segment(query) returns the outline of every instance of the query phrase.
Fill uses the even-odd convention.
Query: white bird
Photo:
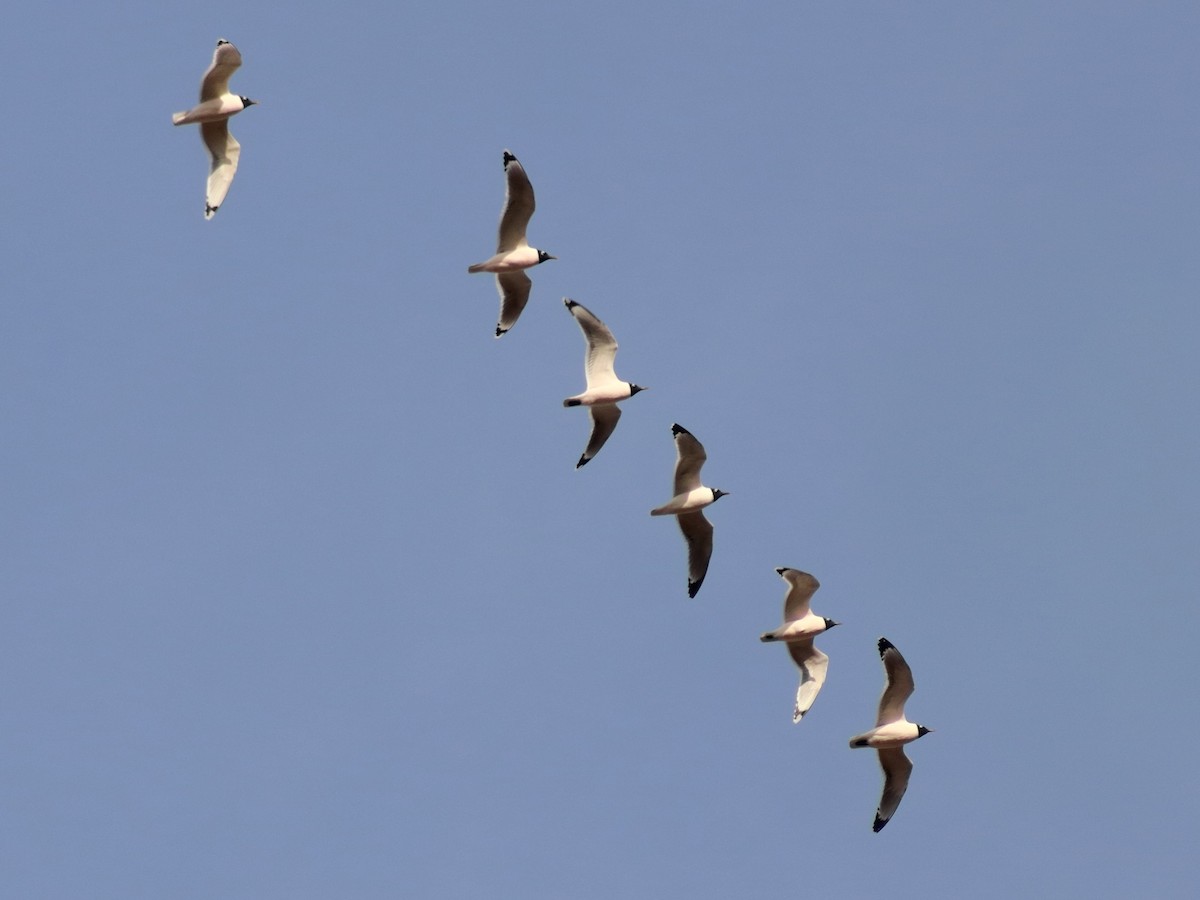
[[[228,40],[218,39],[212,63],[202,78],[199,104],[186,112],[175,113],[172,118],[175,126],[200,122],[202,136],[211,156],[210,173],[207,180],[205,218],[210,220],[224,201],[238,166],[241,146],[228,130],[228,119],[258,101],[231,93],[228,89],[229,79],[242,63],[241,53]]]
[[[811,707],[825,680],[828,664],[828,656],[814,646],[815,636],[839,624],[831,619],[815,615],[810,610],[810,599],[821,584],[809,573],[781,566],[775,570],[789,586],[784,605],[784,624],[773,631],[763,633],[759,639],[764,642],[784,641],[792,658],[800,672],[800,683],[797,691],[793,715],[793,723],[798,723]]]
[[[915,686],[911,670],[898,650],[885,637],[878,640],[878,649],[885,668],[887,681],[879,705],[876,727],[869,731],[851,738],[849,745],[853,748],[869,747],[877,749],[880,764],[884,774],[884,787],[873,825],[873,832],[879,832],[895,813],[907,788],[912,766],[902,747],[934,730],[928,727],[910,722],[905,718],[904,707]]]
[[[531,281],[523,270],[557,257],[529,246],[526,237],[526,229],[535,209],[534,191],[522,166],[514,155],[506,149],[503,154],[503,163],[506,176],[506,199],[499,226],[498,248],[496,254],[483,262],[469,266],[468,273],[487,272],[495,273],[497,286],[501,299],[500,317],[496,330],[496,338],[500,337],[514,326],[528,300],[531,288]]]
[[[614,430],[622,413],[616,403],[646,389],[633,383],[620,381],[614,373],[614,359],[619,346],[607,326],[585,307],[569,298],[564,298],[564,303],[581,328],[587,347],[585,358],[585,373],[587,389],[582,393],[564,400],[563,407],[588,406],[593,427],[590,439],[575,468],[581,467],[595,457]]]
[[[704,448],[694,436],[680,425],[673,423],[672,428],[677,451],[674,479],[674,497],[667,503],[651,511],[651,516],[675,515],[688,547],[689,576],[688,585],[688,596],[694,598],[702,585],[711,559],[713,527],[701,511],[729,492],[702,486],[700,479],[700,470],[707,458]]]

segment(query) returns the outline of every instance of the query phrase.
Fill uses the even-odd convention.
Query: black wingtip
[[[672,435],[677,436],[680,434],[686,434],[690,435],[691,433],[686,429],[677,423],[672,425]]]
[[[564,298],[564,303],[567,309],[571,310],[575,307],[580,305],[575,301],[569,298]]]
[[[518,160],[509,150],[505,149],[503,152],[503,165],[506,169],[509,163]]]
[[[499,338],[507,333],[508,329],[503,328],[498,324],[495,331],[495,337]]]
[[[590,461],[591,457],[587,457],[586,455],[582,455],[576,465],[576,469],[580,468]]]
[[[892,643],[885,638],[881,637],[878,641],[878,649],[881,656],[889,649],[896,649]]]
[[[882,819],[877,812],[872,829],[876,834],[884,828],[890,819]]]
[[[700,589],[703,582],[702,580],[695,582],[689,580],[688,585],[688,592],[689,598],[694,598]]]

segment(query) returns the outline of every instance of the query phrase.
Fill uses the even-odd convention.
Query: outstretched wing
[[[210,219],[222,204],[227,194],[237,169],[240,155],[240,145],[229,131],[227,118],[201,124],[201,134],[210,154],[210,171],[207,181],[205,218]]]
[[[590,415],[593,426],[588,445],[578,461],[576,468],[582,467],[596,455],[614,431],[622,412],[616,404],[602,404],[590,407]]]
[[[242,63],[241,54],[234,45],[220,38],[214,52],[212,63],[202,78],[200,93],[200,101],[211,100],[228,92],[228,83],[232,75]]]
[[[880,749],[878,753],[879,761],[884,774],[884,782],[882,794],[873,825],[873,831],[878,832],[885,826],[896,811],[906,791],[913,766],[901,746],[896,748]]]
[[[775,571],[788,583],[789,589],[785,598],[784,609],[784,622],[794,621],[802,618],[809,614],[811,598],[820,585],[816,578],[808,573],[796,569],[781,567]]]
[[[708,569],[713,547],[713,527],[701,511],[677,515],[677,520],[688,546],[688,565],[689,569],[688,590],[689,597],[694,598],[702,585]]]
[[[526,231],[528,223],[535,210],[535,201],[533,188],[523,168],[514,155],[505,149],[503,157],[506,180],[506,199],[499,226],[498,253],[505,253],[526,244]]]
[[[524,271],[518,271],[502,273],[496,276],[497,286],[501,299],[500,315],[495,335],[498,339],[515,325],[528,301],[532,283]]]
[[[904,705],[915,689],[915,686],[911,670],[899,651],[886,638],[879,638],[878,647],[885,669],[887,682],[880,701],[876,727],[900,720],[904,717]]]
[[[674,479],[674,495],[678,496],[701,486],[700,471],[707,458],[702,444],[689,432],[678,424],[673,424],[672,428],[677,450],[677,460]]]
[[[811,707],[825,680],[828,666],[828,656],[815,647],[814,643],[810,640],[806,641],[787,642],[788,650],[800,673],[800,680],[793,713],[793,723],[798,723]]]
[[[587,347],[585,359],[585,374],[588,390],[618,382],[614,369],[614,361],[618,346],[614,336],[604,323],[585,307],[575,301],[564,298],[564,302],[582,330]]]

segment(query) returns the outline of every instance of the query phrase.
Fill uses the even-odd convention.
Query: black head
[[[726,496],[730,493],[719,489],[713,489],[713,502],[714,502],[724,496]]]
[[[841,624],[829,618],[825,617],[823,620],[826,626],[826,630]]]
[[[247,108],[252,105],[254,105],[259,101],[256,101],[247,97],[238,97],[243,103],[243,107]]]
[[[542,263],[548,260],[556,259],[558,258],[543,250],[538,250],[538,264]]]
[[[631,383],[630,386],[630,397],[641,391],[645,390],[647,388]]]
[[[918,725],[918,737],[921,737],[933,731],[933,729],[927,727],[922,725]]]

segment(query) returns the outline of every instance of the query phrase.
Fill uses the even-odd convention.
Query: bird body
[[[802,619],[791,621],[772,631],[763,633],[760,637],[760,641],[767,642],[783,641],[781,642],[808,641],[827,630],[831,626],[826,618],[814,614],[810,614]]]
[[[507,273],[520,271],[536,265],[544,261],[541,257],[543,252],[523,243],[511,250],[498,253],[484,262],[471,265],[468,269],[469,273],[487,272],[496,273]]]
[[[904,706],[916,687],[911,670],[899,651],[885,637],[878,640],[878,649],[885,668],[887,681],[880,701],[875,728],[851,738],[849,744],[851,748],[872,748],[877,750],[880,764],[884,774],[884,786],[872,829],[877,832],[883,828],[894,814],[907,788],[913,765],[904,752],[903,746],[934,730],[925,726],[910,722],[905,717]]]
[[[627,383],[619,382],[614,384],[590,387],[582,393],[563,400],[563,407],[592,406],[614,404],[630,397],[635,393],[646,388]]]
[[[865,748],[880,749],[900,747],[917,739],[929,730],[921,731],[922,726],[904,720],[883,724],[851,739],[850,744],[851,748]]]
[[[501,299],[501,308],[495,336],[499,338],[514,326],[529,299],[532,283],[524,270],[556,257],[545,251],[529,246],[526,237],[527,227],[536,207],[533,188],[522,166],[514,155],[506,149],[503,154],[503,164],[506,175],[506,198],[500,219],[497,252],[487,260],[468,266],[468,273],[490,272],[496,275],[497,288]]]
[[[181,125],[222,121],[242,111],[255,102],[231,93],[227,93],[210,100],[206,100],[189,110],[172,114],[173,125]]]
[[[210,170],[206,185],[205,219],[211,219],[225,199],[238,166],[240,155],[240,144],[229,131],[228,119],[258,101],[231,93],[228,88],[229,79],[242,63],[241,53],[228,41],[219,38],[211,65],[202,78],[199,104],[186,111],[172,114],[173,125],[199,124],[202,138],[210,154]]]
[[[704,486],[700,486],[675,496],[665,504],[650,511],[651,516],[676,515],[699,511],[709,506],[726,493],[715,490]]]

